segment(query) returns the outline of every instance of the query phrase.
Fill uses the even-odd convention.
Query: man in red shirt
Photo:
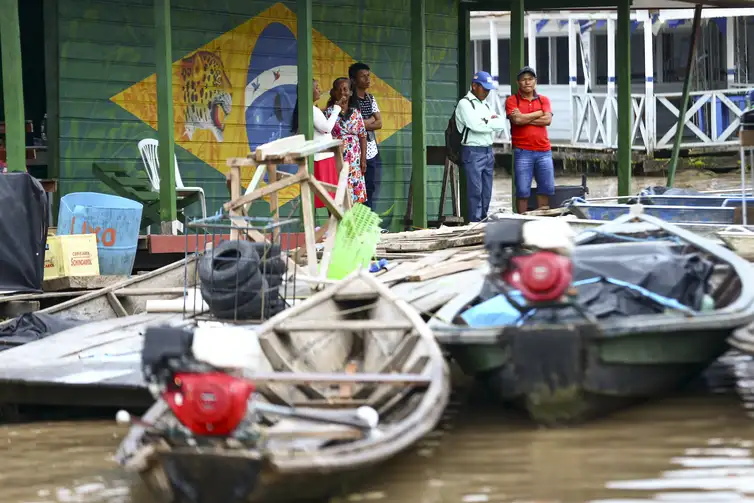
[[[506,114],[511,124],[511,138],[514,155],[514,166],[517,206],[518,214],[528,211],[528,200],[530,196],[532,180],[535,179],[537,183],[537,207],[548,208],[550,197],[554,195],[555,183],[551,146],[546,128],[552,122],[552,109],[549,99],[536,92],[536,74],[533,68],[526,66],[520,70],[517,77],[518,85],[518,93],[507,98],[506,103]]]

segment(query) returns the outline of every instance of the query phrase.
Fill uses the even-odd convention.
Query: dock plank
[[[0,369],[7,368],[38,367],[46,365],[55,365],[67,360],[80,360],[87,354],[105,354],[115,351],[122,352],[131,348],[141,351],[143,330],[149,325],[180,321],[182,317],[180,314],[147,313],[138,315],[89,323],[66,330],[34,342],[0,352]],[[92,359],[91,355],[85,359]]]

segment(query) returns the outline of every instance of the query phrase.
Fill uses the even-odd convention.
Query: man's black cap
[[[521,78],[525,73],[530,73],[536,80],[536,73],[534,69],[529,66],[525,66],[518,72],[517,76],[517,80]]]

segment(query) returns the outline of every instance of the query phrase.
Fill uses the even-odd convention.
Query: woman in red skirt
[[[337,186],[339,177],[336,166],[334,154],[331,152],[321,152],[314,155],[314,177],[319,181]],[[340,112],[340,106],[334,105],[338,111],[328,118],[326,118],[323,112],[315,105],[313,109],[314,140],[326,138],[332,139],[331,133]],[[313,100],[315,104],[321,98],[321,91],[317,80],[313,78]],[[298,132],[298,101],[294,110],[292,125],[292,130],[296,135]],[[320,198],[315,196],[315,208],[319,208],[326,207]],[[331,191],[330,196],[334,199],[336,194]]]

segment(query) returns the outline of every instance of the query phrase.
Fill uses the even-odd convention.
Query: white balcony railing
[[[746,88],[694,92],[690,93],[689,104],[684,119],[684,134],[681,144],[683,148],[699,147],[732,146],[738,144],[737,133],[745,104]],[[682,93],[655,93],[656,115],[653,134],[656,139],[655,148],[660,149],[672,148],[676,133]]]
[[[739,87],[728,89],[691,92],[689,105],[684,118],[684,133],[681,148],[731,148],[738,145],[737,132],[740,125],[740,119],[746,106],[744,99],[749,89]],[[570,96],[571,123],[570,128],[570,140],[556,142],[560,147],[590,149],[617,149],[617,95],[608,93],[575,93]],[[675,138],[682,92],[655,93],[648,108],[645,94],[632,94],[632,108],[631,143],[633,149],[651,154],[656,150],[671,149]],[[504,114],[504,96],[493,93],[488,99],[489,106],[498,113]],[[510,144],[510,132],[507,128],[496,136],[496,144]]]

